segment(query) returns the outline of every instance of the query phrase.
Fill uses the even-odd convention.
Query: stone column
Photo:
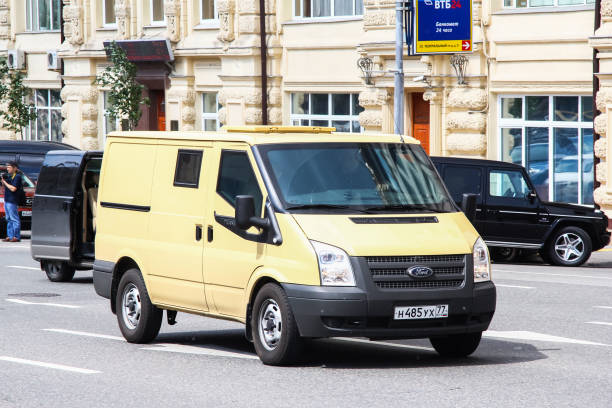
[[[129,39],[131,34],[130,35],[131,19],[130,21],[131,12],[129,2],[129,0],[115,0],[115,12],[117,28],[117,39]]]
[[[390,98],[389,93],[386,89],[377,88],[373,86],[367,88],[359,94],[359,104],[365,109],[359,115],[359,122],[366,132],[381,132],[384,120],[384,110]]]
[[[83,25],[83,7],[79,4],[77,0],[62,0],[64,4],[63,12],[64,30],[66,41],[76,48],[84,43]]]
[[[195,130],[196,114],[195,104],[196,100],[196,93],[194,89],[194,80],[193,76],[170,77],[171,83],[170,88],[167,92],[167,108],[166,113],[168,121],[175,120],[179,120],[179,130],[184,131],[191,131]],[[167,128],[170,129],[170,123]]]
[[[77,81],[67,83],[61,91],[61,97],[63,102],[62,109],[62,132],[64,135],[64,142],[68,143],[86,150],[95,150],[99,148],[98,137],[98,102],[99,92],[96,85],[92,85],[94,79],[92,78],[87,82],[83,77]]]
[[[164,8],[164,12],[166,17],[167,27],[167,35],[170,41],[175,43],[180,40],[180,19],[181,7],[180,0],[166,0]]]
[[[446,150],[448,154],[456,156],[473,156],[482,157],[486,156],[487,145],[486,130],[486,114],[482,112],[487,107],[487,92],[483,89],[477,88],[473,88],[466,86],[458,86],[451,90],[446,100],[447,112],[445,120],[446,134]]]
[[[599,67],[599,72],[595,73],[599,79],[599,87],[596,91],[596,102],[597,108],[601,113],[594,118],[594,131],[596,140],[594,146],[594,154],[600,163],[595,167],[595,176],[600,185],[594,191],[594,201],[612,218],[612,183],[608,183],[609,176],[612,172],[612,150],[612,145],[608,141],[608,135],[611,125],[610,121],[612,117],[609,113],[612,107],[612,0],[601,0],[601,16],[600,27],[589,40],[589,44],[598,51]]]

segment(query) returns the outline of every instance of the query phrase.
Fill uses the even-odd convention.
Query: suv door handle
[[[62,207],[64,211],[68,211],[68,210],[70,206],[71,202],[66,200],[67,201],[63,201],[62,206]]]
[[[196,241],[200,241],[202,238],[202,226],[198,225],[196,226],[195,235]]]

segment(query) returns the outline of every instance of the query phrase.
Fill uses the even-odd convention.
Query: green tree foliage
[[[24,73],[18,70],[13,70],[9,68],[6,58],[0,60],[0,101],[6,102],[6,109],[0,112],[0,116],[1,126],[20,135],[23,128],[28,126],[30,121],[36,119],[36,114],[33,104],[25,102],[29,99],[31,90],[23,85]]]
[[[143,96],[144,86],[135,81],[137,68],[133,63],[129,61],[124,50],[113,41],[107,48],[112,65],[108,66],[104,70],[96,79],[97,84],[109,89],[108,94],[108,101],[110,106],[107,109],[108,115],[114,122],[118,118],[127,122],[128,130],[133,130],[137,125],[142,115],[141,104],[150,105],[149,99]]]

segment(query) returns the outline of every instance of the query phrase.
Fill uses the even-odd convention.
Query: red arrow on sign
[[[471,48],[471,41],[463,41],[462,44],[462,50],[465,51],[469,51]]]

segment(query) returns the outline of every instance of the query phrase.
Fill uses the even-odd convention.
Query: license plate
[[[448,317],[448,305],[428,305],[426,306],[421,306],[399,307],[395,307],[394,318],[396,320],[404,320],[427,319],[444,318]]]
[[[22,211],[21,214],[23,216],[32,216],[32,211]]]

